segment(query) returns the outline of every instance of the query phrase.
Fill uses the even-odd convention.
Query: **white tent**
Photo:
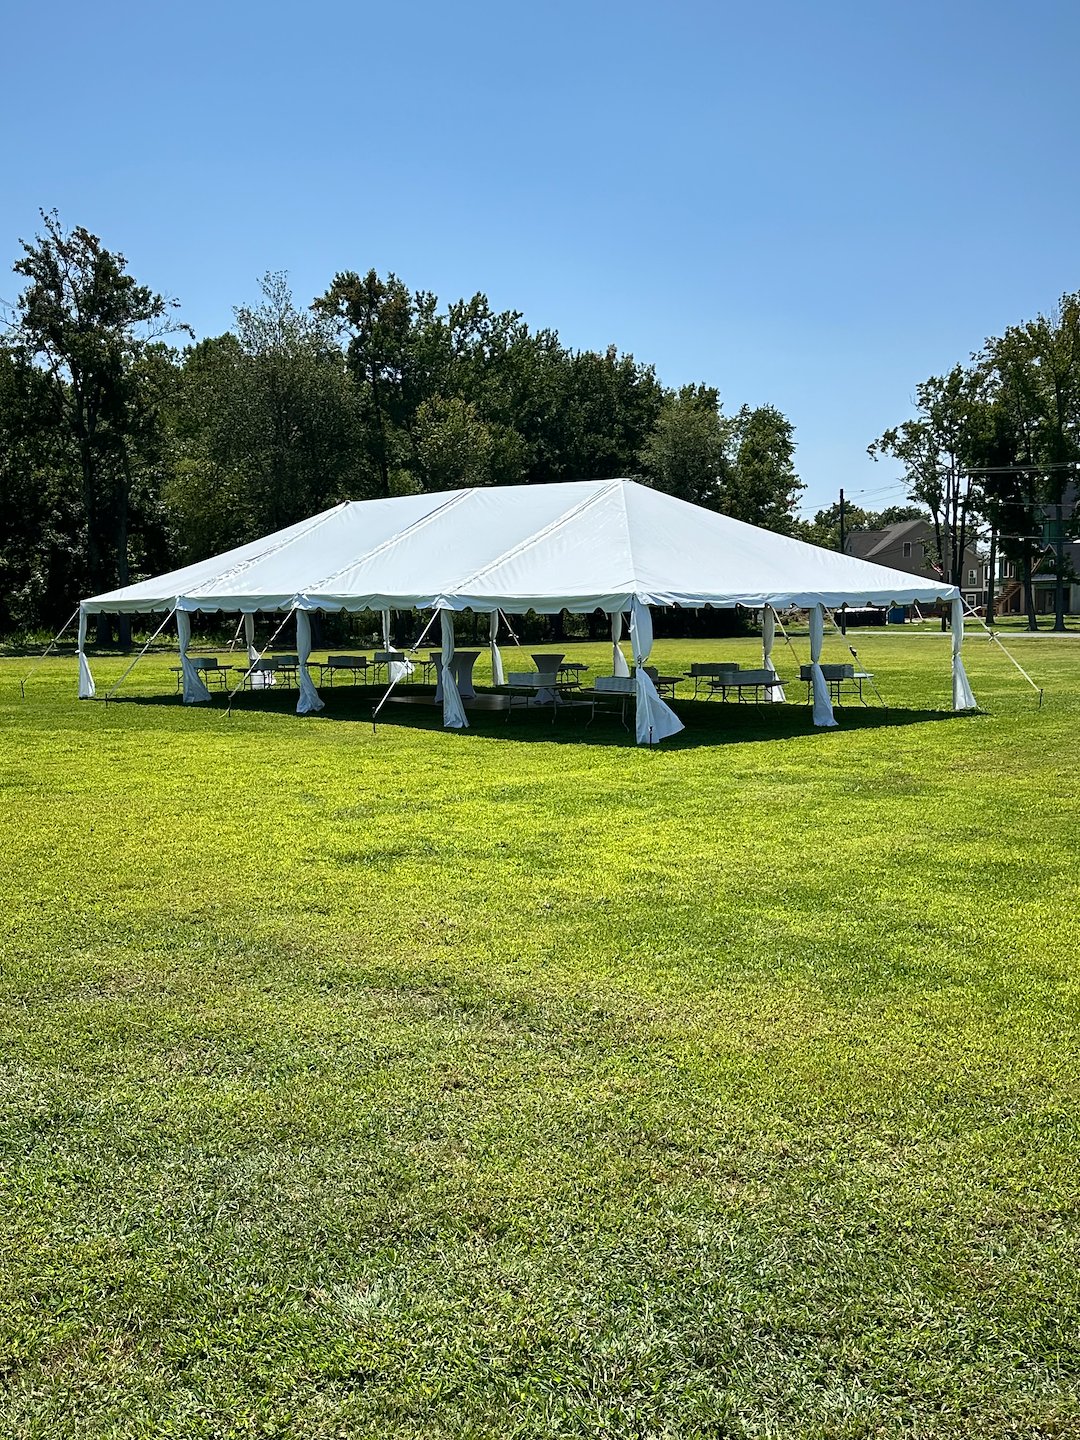
[[[493,659],[498,613],[606,610],[612,617],[613,659],[618,670],[622,614],[628,611],[636,675],[638,740],[656,741],[683,727],[643,671],[653,642],[649,606],[748,607],[764,611],[765,665],[771,669],[772,614],[791,605],[810,611],[815,724],[835,724],[820,664],[825,606],[951,601],[953,609],[953,708],[975,708],[960,656],[963,606],[957,589],[814,546],[730,519],[625,479],[511,487],[480,488],[343,504],[289,528],[211,559],[86,600],[80,607],[80,696],[94,693],[83,649],[87,616],[102,612],[177,612],[186,701],[207,696],[186,652],[192,612],[296,612],[302,713],[322,707],[305,665],[310,651],[310,611],[383,611],[416,609],[440,612],[444,665],[444,723],[453,728],[468,725],[452,673],[455,611],[471,610],[491,614]]]

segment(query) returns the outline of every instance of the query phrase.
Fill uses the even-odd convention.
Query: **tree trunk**
[[[1055,505],[1055,535],[1054,539],[1056,576],[1055,577],[1055,617],[1053,629],[1056,632],[1064,632],[1066,628],[1065,623],[1064,526],[1063,503],[1059,500]]]
[[[1029,631],[1038,631],[1039,628],[1035,608],[1032,569],[1030,556],[1025,556],[1021,562],[1022,584]]]
[[[118,506],[116,543],[118,587],[125,587],[129,582],[128,530],[129,509],[130,469],[125,446]],[[122,650],[127,651],[131,649],[131,622],[129,614],[120,614],[116,618],[118,644]]]
[[[370,375],[373,403],[377,420],[378,442],[377,446],[378,452],[377,458],[383,489],[383,496],[390,496],[390,485],[386,434],[376,368],[373,362],[370,368]]]
[[[997,557],[996,553],[997,541],[997,532],[996,527],[991,527],[989,566],[985,622],[989,628],[993,628],[995,624],[995,592]]]

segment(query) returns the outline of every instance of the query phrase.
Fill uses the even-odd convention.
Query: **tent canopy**
[[[626,479],[473,489],[346,503],[225,554],[83,601],[82,612],[227,611],[439,609],[513,613],[631,609],[634,605],[778,608],[946,601],[958,599],[957,589],[745,524]]]

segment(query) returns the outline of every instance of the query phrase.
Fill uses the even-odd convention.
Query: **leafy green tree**
[[[135,486],[147,452],[156,448],[156,388],[146,382],[155,367],[145,361],[148,350],[160,336],[185,328],[170,318],[176,304],[138,283],[127,273],[125,257],[104,248],[99,239],[81,226],[65,233],[55,211],[42,214],[45,234],[22,244],[23,253],[13,268],[26,282],[15,304],[7,342],[22,363],[33,365],[44,379],[44,389],[37,397],[47,409],[46,422],[53,432],[55,462],[74,466],[79,485],[78,548],[82,560],[76,579],[80,589],[95,590],[129,582],[132,535],[142,523]],[[107,632],[110,622],[105,616],[99,629]]]
[[[315,312],[331,321],[347,339],[347,361],[355,380],[368,456],[372,458],[382,496],[392,494],[391,473],[404,461],[407,422],[424,397],[423,372],[414,373],[417,303],[404,285],[393,273],[383,281],[373,269],[362,277],[355,272],[338,273],[326,294],[315,302]],[[423,297],[423,310],[433,311],[435,297]]]
[[[332,325],[324,317],[296,308],[284,274],[267,274],[261,282],[262,304],[236,309],[236,332],[204,341],[186,351],[176,413],[178,456],[166,494],[182,553],[194,558],[280,528],[346,498],[380,493],[380,478],[367,462],[360,405]]]
[[[1080,467],[1080,294],[1065,294],[1052,314],[1008,329],[1002,337],[987,341],[981,359],[992,384],[998,419],[994,432],[996,459],[1012,451],[1012,471],[1005,465],[987,472],[993,500],[1003,511],[1004,524],[1016,527],[1013,547],[1023,573],[1030,628],[1037,627],[1030,579],[1040,550],[1055,578],[1055,630],[1065,630],[1065,585],[1070,573],[1065,550],[1067,523],[1064,501]]]
[[[750,524],[785,533],[794,533],[797,498],[804,488],[794,469],[794,427],[778,409],[770,405],[753,408],[744,405],[727,423],[727,449],[729,460],[721,487],[719,508],[725,513]]]
[[[82,586],[83,559],[77,542],[81,531],[80,490],[74,477],[75,457],[68,437],[53,426],[49,378],[15,349],[0,344],[0,632],[48,624],[57,626],[67,617]]]
[[[985,374],[980,368],[957,365],[944,377],[932,377],[916,387],[917,416],[888,430],[867,448],[873,459],[885,454],[901,462],[911,499],[925,506],[930,513],[938,559],[944,580],[955,585],[962,584],[964,554],[976,531],[981,501],[981,488],[973,476],[973,467],[978,464],[986,425],[988,399]]]
[[[726,490],[728,458],[728,432],[722,417],[718,391],[705,385],[688,385],[666,395],[656,422],[641,448],[638,457],[646,478],[658,488],[687,501],[714,509],[722,509],[721,499]]]
[[[479,417],[474,405],[458,396],[438,397],[422,402],[417,412],[414,427],[417,460],[424,481],[423,488],[430,491],[493,484],[497,456],[497,441],[491,430]]]

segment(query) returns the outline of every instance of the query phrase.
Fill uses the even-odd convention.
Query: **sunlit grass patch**
[[[853,640],[890,707],[844,712],[838,732],[814,733],[805,707],[685,706],[687,733],[655,753],[637,748],[616,720],[480,715],[467,735],[443,733],[436,714],[403,705],[372,731],[370,695],[333,691],[324,716],[298,720],[287,697],[186,710],[172,696],[168,656],[149,656],[114,705],[76,703],[71,661],[47,662],[19,700],[19,660],[2,662],[4,883],[0,984],[4,1249],[0,1271],[0,1429],[15,1434],[135,1435],[1063,1435],[1080,1433],[1080,1294],[1076,1199],[1080,995],[1077,982],[1077,641],[1028,640],[1020,658],[1047,690],[1042,709],[1000,653],[971,637],[967,667],[986,714],[950,715],[947,636],[864,635]],[[753,641],[659,643],[662,670],[717,653],[752,662]],[[100,662],[103,689],[124,664]],[[599,669],[611,652],[580,647]]]

